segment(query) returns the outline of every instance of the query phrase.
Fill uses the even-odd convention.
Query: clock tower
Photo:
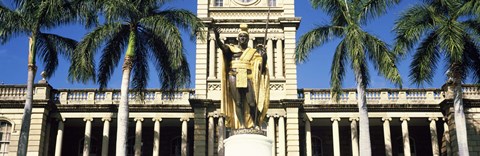
[[[220,63],[222,58],[221,51],[215,43],[215,38],[210,28],[214,25],[220,28],[221,33],[220,38],[222,42],[227,43],[237,44],[237,37],[239,30],[239,26],[242,22],[248,24],[249,30],[249,47],[255,47],[259,44],[265,44],[268,57],[267,67],[269,67],[270,81],[270,100],[293,99],[297,99],[297,81],[296,66],[294,56],[296,41],[296,32],[300,22],[300,17],[295,17],[294,10],[294,0],[198,0],[197,12],[197,16],[203,20],[206,25],[202,32],[208,37],[203,41],[197,39],[196,48],[196,71],[195,86],[196,98],[205,99],[220,100],[221,88],[220,80],[222,72]],[[268,22],[268,31],[266,36],[265,33]]]

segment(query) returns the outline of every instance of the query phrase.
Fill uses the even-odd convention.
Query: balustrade
[[[444,98],[444,91],[437,89],[367,89],[366,94],[366,98],[370,104],[405,104],[428,103],[432,103],[441,102]],[[332,104],[336,103],[332,97],[334,95],[327,89],[304,89],[299,91],[299,98],[305,99],[305,104]],[[340,94],[340,98],[337,104],[350,104],[358,99],[358,94],[357,96],[356,90],[350,89],[346,89]],[[480,92],[477,87],[468,86],[464,86],[464,96],[471,98],[479,98]]]

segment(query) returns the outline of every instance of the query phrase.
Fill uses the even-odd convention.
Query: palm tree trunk
[[[362,85],[364,80],[359,72],[357,73],[356,71],[355,76],[356,74],[357,86],[357,92],[359,115],[359,123],[360,137],[359,141],[360,149],[359,154],[360,152],[360,156],[371,156],[371,145],[370,141],[369,122],[368,113],[366,100],[366,96],[365,91],[366,89],[364,85]]]
[[[116,152],[116,156],[127,156],[128,123],[129,115],[128,97],[130,78],[131,71],[132,67],[132,63],[134,56],[136,35],[134,30],[130,32],[129,41],[127,49],[123,66],[123,71],[121,89],[121,98],[118,110],[117,117],[117,129]]]
[[[469,154],[468,145],[467,134],[466,125],[466,121],[463,104],[462,89],[462,87],[460,81],[456,81],[454,84],[454,115],[456,132],[458,145],[458,155],[464,156],[468,156]]]
[[[32,109],[33,95],[33,88],[36,71],[35,58],[35,43],[36,39],[33,34],[29,39],[29,49],[28,68],[27,89],[26,98],[22,120],[22,124],[21,126],[19,142],[17,155],[20,156],[25,156],[27,153],[28,141],[30,128],[31,118]]]
[[[129,117],[128,98],[129,83],[131,70],[131,59],[128,57],[126,57],[125,60],[123,67],[123,71],[121,89],[121,98],[118,110],[117,117],[117,130],[116,151],[116,155],[119,156],[124,156],[127,154],[128,122]]]

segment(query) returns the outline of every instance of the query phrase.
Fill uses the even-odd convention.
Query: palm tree
[[[448,84],[453,87],[454,95],[454,114],[457,138],[459,151],[458,155],[464,156],[469,154],[468,150],[466,124],[465,115],[463,110],[462,93],[462,84],[469,76],[473,76],[473,80],[480,84],[480,49],[478,39],[480,36],[480,21],[477,19],[480,14],[480,2],[473,0],[451,0],[445,1],[429,0],[425,0],[423,4],[414,6],[405,11],[395,23],[396,40],[395,51],[404,55],[408,51],[412,51],[415,45],[417,45],[410,67],[410,78],[415,84],[420,85],[426,82],[430,84],[433,80],[434,71],[436,70],[439,59],[443,56],[448,69],[447,75],[448,79]]]
[[[376,37],[364,31],[361,27],[368,23],[368,21],[385,13],[388,7],[398,3],[398,0],[370,0],[366,1],[352,0],[310,0],[314,8],[322,8],[331,18],[331,23],[327,25],[322,25],[317,27],[303,35],[300,39],[296,49],[296,62],[305,62],[313,48],[320,46],[334,38],[340,38],[341,40],[334,53],[331,70],[331,78],[330,82],[332,95],[338,101],[345,72],[345,67],[349,62],[354,73],[357,86],[359,116],[360,138],[360,155],[371,155],[371,150],[368,113],[367,108],[365,90],[369,83],[369,74],[367,66],[367,60],[373,62],[374,68],[382,75],[394,83],[400,86],[402,81],[395,64],[395,55],[389,50],[388,45]]]
[[[26,155],[27,150],[32,108],[33,90],[33,86],[37,68],[36,63],[37,56],[44,63],[44,69],[47,78],[52,76],[58,64],[58,55],[64,56],[68,59],[74,49],[77,42],[74,40],[57,35],[43,32],[44,31],[53,29],[53,28],[79,20],[80,15],[92,15],[85,12],[81,13],[73,8],[86,8],[82,7],[78,7],[81,1],[55,0],[30,1],[22,0],[14,0],[12,5],[5,5],[0,3],[0,43],[4,44],[14,37],[24,35],[29,36],[28,69],[27,92],[23,115],[17,154],[20,156]],[[90,19],[82,18],[86,24],[91,24],[96,20]]]
[[[118,128],[117,127],[116,155],[125,155],[127,147],[127,133],[129,113],[128,104],[128,96],[130,79],[130,75],[133,71],[133,78],[131,82],[134,89],[141,90],[146,87],[149,76],[149,67],[148,60],[152,61],[156,68],[161,83],[163,88],[168,90],[184,86],[189,83],[190,74],[184,52],[181,35],[178,28],[189,30],[193,39],[203,26],[202,21],[189,11],[173,9],[161,10],[160,7],[164,5],[165,1],[151,0],[131,0],[127,1],[111,0],[107,0],[103,2],[102,11],[106,20],[105,24],[96,28],[84,37],[77,47],[75,55],[72,58],[72,65],[69,70],[69,74],[70,80],[75,81],[86,82],[92,80],[97,82],[101,88],[105,88],[124,51],[123,74],[121,88],[121,98],[117,116]],[[102,54],[98,69],[98,76],[95,71],[94,56],[98,49],[101,49]],[[202,40],[204,35],[199,35]]]

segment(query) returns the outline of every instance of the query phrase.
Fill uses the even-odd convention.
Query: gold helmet
[[[241,25],[240,23],[240,30],[238,34],[248,34],[246,35],[250,34],[248,32],[248,25],[246,23],[242,23]]]

